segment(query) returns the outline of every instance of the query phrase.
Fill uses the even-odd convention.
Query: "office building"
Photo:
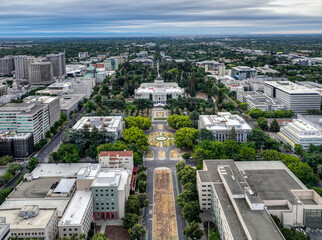
[[[106,71],[113,71],[118,70],[118,69],[120,62],[120,58],[118,57],[110,57],[104,60],[104,67]]]
[[[6,218],[4,217],[0,217],[0,239],[3,240],[9,240],[11,236],[10,232],[10,228],[9,224],[6,223]]]
[[[257,77],[257,73],[256,69],[250,68],[251,67],[242,66],[238,66],[236,67],[232,67],[231,72],[231,77],[235,78],[237,80],[244,80],[250,78],[255,78]]]
[[[104,83],[103,82],[106,77],[106,73],[101,71],[100,72],[96,72],[95,76],[96,82],[97,83],[102,84],[100,83]]]
[[[0,76],[11,75],[15,68],[14,63],[14,57],[12,56],[6,56],[2,58],[0,58]]]
[[[247,142],[247,138],[251,131],[251,127],[247,124],[243,118],[237,115],[232,115],[228,112],[218,112],[218,115],[199,115],[198,128],[199,130],[203,128],[212,131],[217,140],[221,141],[228,140],[228,136],[232,128],[234,127],[236,134],[236,142]]]
[[[53,95],[60,96],[64,94],[73,94],[74,92],[74,90],[72,88],[72,82],[70,81],[67,80],[63,81],[57,81],[54,83],[46,87],[48,88],[41,90],[40,90],[35,93],[38,95]]]
[[[46,55],[47,59],[52,63],[53,69],[53,76],[57,78],[60,78],[65,76],[66,74],[66,66],[65,53],[63,52],[56,54],[50,54]]]
[[[147,58],[138,58],[130,60],[130,63],[133,64],[137,64],[146,65],[152,68],[154,67],[154,63],[153,59]]]
[[[203,170],[197,171],[197,189],[199,197],[200,208],[203,210],[211,210],[213,217],[221,239],[256,239],[261,240],[280,239],[284,239],[278,228],[270,216],[271,214],[277,216],[285,227],[300,226],[305,226],[313,228],[321,228],[322,198],[313,190],[309,190],[282,162],[278,161],[261,162],[255,161],[235,162],[232,160],[205,160],[203,163]]]
[[[15,79],[18,80],[28,80],[29,78],[29,70],[30,64],[36,61],[37,60],[33,57],[32,56],[18,55],[19,56],[14,56],[15,74]]]
[[[89,56],[88,52],[79,52],[78,54],[78,58],[82,59],[85,58],[89,57]]]
[[[115,135],[115,140],[121,137],[123,131],[125,127],[125,124],[122,116],[94,116],[90,117],[82,117],[73,127],[73,129],[84,129],[84,127],[87,127],[90,132],[95,126],[98,130],[103,130],[104,128],[107,132],[114,133]]]
[[[32,63],[30,64],[29,73],[29,81],[30,83],[35,85],[39,84],[44,85],[48,85],[54,83],[53,74],[53,67],[51,62],[47,62],[46,61],[42,62],[38,62]]]
[[[0,156],[5,156],[7,155],[12,156],[16,159],[27,159],[34,151],[34,145],[33,134],[31,133],[25,133],[7,132],[4,132],[0,133]]]
[[[91,186],[92,196],[93,196],[94,216],[94,220],[105,220],[120,219],[125,216],[125,203],[128,198],[130,191],[130,183],[131,179],[130,174],[126,171],[122,169],[103,169],[94,180]]]
[[[40,105],[47,106],[48,108],[49,118],[49,122],[50,126],[54,126],[55,122],[59,121],[61,117],[60,114],[60,104],[59,97],[47,96],[30,96],[24,99],[25,104],[26,103],[36,103],[36,105]]]
[[[92,93],[93,89],[95,85],[95,78],[89,77],[80,77],[72,80],[72,89],[74,89],[74,93],[77,94],[84,94],[87,99],[89,99]]]
[[[276,99],[271,97],[267,96],[261,92],[253,91],[248,91],[246,92],[237,92],[237,98],[240,102],[247,103],[248,105],[248,110],[250,110],[253,108],[257,108],[263,111],[276,111],[282,109],[284,109],[284,104],[283,104]]]
[[[16,209],[0,209],[0,217],[6,217],[6,223],[10,225],[11,238],[26,239],[37,239],[52,240],[56,238],[57,234],[57,226],[58,222],[57,213],[57,209],[53,208],[40,208],[36,205],[29,205]]]
[[[69,95],[65,95],[59,96],[60,105],[60,109],[61,113],[63,113],[68,117],[70,116],[71,112],[77,111],[79,107],[79,103],[82,101],[84,101],[85,95],[83,94],[71,94]]]
[[[164,82],[164,81],[159,74],[158,76],[153,83],[142,83],[139,88],[135,90],[135,98],[138,99],[150,99],[151,96],[154,104],[154,106],[165,106],[167,101],[167,99],[170,95],[172,99],[178,99],[179,96],[184,96],[184,89],[179,87],[177,83],[173,82]]]
[[[294,150],[295,144],[300,144],[306,150],[308,150],[310,145],[312,144],[316,146],[318,146],[322,145],[322,132],[313,125],[311,124],[307,121],[302,118],[298,118],[300,119],[295,119],[294,118],[292,122],[286,122],[284,127],[282,127],[280,131],[277,135],[278,139],[282,141],[286,144],[290,144]]]
[[[207,65],[207,68],[209,71],[213,71],[218,70],[219,65],[220,66],[222,66],[225,64],[221,63],[211,60],[207,60],[205,61],[197,62],[197,67],[206,67]]]
[[[264,93],[267,95],[275,98],[285,105],[285,109],[294,111],[296,113],[306,114],[308,110],[314,110],[312,109],[320,110],[321,101],[321,97],[318,92],[301,85],[288,81],[266,81],[264,87]]]
[[[67,237],[71,237],[73,234],[79,236],[84,233],[87,237],[87,234],[90,229],[91,224],[93,221],[93,200],[91,191],[77,190],[74,195],[69,204],[63,216],[58,224],[59,233],[59,237],[62,238]]]
[[[0,107],[0,131],[4,132],[9,131],[13,131],[23,133],[33,133],[33,138],[35,144],[45,137],[46,132],[50,130],[49,118],[49,114],[48,105],[38,105],[34,102],[30,102],[28,103],[10,103]]]
[[[99,155],[99,162],[102,167],[111,168],[122,168],[127,169],[132,171],[134,166],[133,161],[133,151],[101,151]]]

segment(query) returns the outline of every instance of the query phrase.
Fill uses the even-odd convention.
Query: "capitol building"
[[[178,99],[179,95],[180,96],[184,97],[184,89],[179,87],[177,83],[173,82],[166,82],[166,84],[159,74],[158,75],[154,82],[152,83],[142,83],[139,88],[135,90],[135,99],[151,99],[150,96],[152,96],[152,100],[154,104],[154,106],[165,106],[167,101],[167,96],[171,96],[174,99]]]

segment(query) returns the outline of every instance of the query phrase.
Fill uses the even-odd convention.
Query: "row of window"
[[[35,232],[31,232],[33,233],[28,232],[26,233],[12,233],[12,235],[20,236],[21,234],[21,236],[26,235],[30,236],[31,235],[35,236],[36,235],[44,235],[44,232],[37,232],[39,233]]]
[[[99,194],[94,194],[97,196],[99,196]],[[106,194],[106,196],[109,196],[109,194]],[[111,194],[111,196],[114,196],[114,194]],[[102,197],[104,194],[101,194]]]
[[[106,192],[109,192],[109,189],[105,189],[105,193]],[[114,193],[114,189],[110,189],[112,193],[113,191]],[[102,189],[99,191],[103,192],[104,190]],[[98,192],[98,189],[96,189],[95,192]]]

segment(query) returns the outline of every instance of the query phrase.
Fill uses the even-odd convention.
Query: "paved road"
[[[71,127],[72,124],[74,120],[79,120],[80,116],[80,114],[85,112],[85,107],[83,107],[76,115],[73,119],[69,120],[68,122],[62,130],[54,136],[50,142],[43,148],[37,153],[36,152],[35,157],[39,159],[39,163],[44,163],[48,162],[49,158],[49,155],[61,144],[62,140],[63,133],[65,132],[67,128]]]
[[[154,152],[154,160],[150,161],[145,161],[144,163],[147,167],[148,178],[147,181],[147,191],[149,198],[150,203],[149,207],[144,209],[142,224],[147,228],[147,232],[143,238],[147,240],[153,240],[153,208],[154,204],[153,197],[153,173],[155,168],[162,167],[166,167],[170,169],[172,173],[173,188],[174,194],[174,199],[182,191],[181,186],[177,180],[175,164],[179,161],[170,160],[170,150],[174,149],[176,146],[164,147],[161,150],[165,151],[166,155],[164,160],[158,160],[158,151],[161,151],[160,147],[153,147],[151,146],[148,148]],[[187,240],[182,231],[186,228],[186,223],[181,214],[178,206],[175,204],[176,219],[177,223],[178,239],[181,240]],[[153,121],[154,129],[152,130],[146,131],[146,134],[157,132],[169,132],[173,133],[176,131],[167,130],[167,121]],[[157,129],[159,124],[164,125],[162,130]]]

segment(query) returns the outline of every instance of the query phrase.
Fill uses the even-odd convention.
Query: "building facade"
[[[286,110],[291,110],[297,113],[306,114],[308,110],[314,110],[312,109],[320,110],[321,102],[321,97],[319,93],[304,86],[288,81],[266,81],[264,85],[264,93],[268,96],[274,97],[282,103],[284,104]]]
[[[62,77],[66,75],[66,66],[65,53],[63,52],[56,54],[50,54],[46,55],[47,59],[52,63],[53,69],[53,76],[57,78],[58,77]]]
[[[60,109],[61,113],[63,113],[68,117],[70,116],[71,112],[76,111],[77,111],[79,107],[79,103],[84,100],[85,96],[84,94],[71,94],[69,95],[65,95],[59,96],[60,105]]]
[[[235,128],[236,138],[234,139],[238,142],[247,142],[248,135],[249,135],[252,129],[245,121],[243,118],[237,115],[232,115],[228,112],[218,112],[218,115],[199,115],[198,128],[199,130],[203,128],[212,131],[217,140],[224,141],[229,139],[228,135],[233,127]]]
[[[310,145],[312,144],[316,146],[318,146],[322,145],[322,132],[318,129],[308,122],[302,119],[293,119],[293,121],[291,122],[286,122],[286,124],[277,135],[278,139],[282,141],[286,144],[290,144],[294,150],[295,144],[300,144],[306,150],[308,150]]]
[[[29,157],[34,151],[34,145],[33,134],[31,133],[26,133],[6,132],[2,132],[4,133],[0,133],[0,156],[5,156],[7,155],[12,156],[17,159],[25,159]]]
[[[51,62],[36,62],[30,64],[29,73],[29,81],[30,83],[35,85],[39,84],[43,84],[48,85],[54,83],[53,74],[53,67]]]
[[[177,83],[171,82],[166,82],[166,84],[159,74],[158,76],[155,80],[154,83],[142,83],[139,88],[135,90],[135,98],[138,99],[148,99],[152,98],[153,104],[156,106],[165,106],[167,102],[167,98],[170,97],[174,99],[178,99],[179,96],[184,96],[184,89],[180,88]]]
[[[101,151],[99,155],[99,163],[100,163],[102,167],[111,168],[122,168],[127,169],[132,171],[134,166],[133,161],[133,151]]]
[[[250,68],[251,67],[242,66],[238,66],[236,67],[232,67],[231,72],[231,77],[235,78],[237,80],[244,80],[250,78],[255,78],[257,77],[257,73],[256,69]]]
[[[93,91],[93,89],[95,85],[95,78],[89,77],[79,77],[81,78],[76,78],[72,80],[72,89],[74,89],[74,93],[77,94],[84,94],[86,98],[88,98],[89,99]]]
[[[237,92],[237,99],[241,102],[246,103],[248,104],[247,109],[250,110],[253,108],[257,108],[263,111],[274,111],[284,109],[284,104],[272,97],[270,97],[260,92],[254,91],[249,91],[245,92]]]
[[[6,56],[2,58],[0,58],[0,76],[10,75],[14,70],[15,68],[14,61],[14,57],[12,56]]]

